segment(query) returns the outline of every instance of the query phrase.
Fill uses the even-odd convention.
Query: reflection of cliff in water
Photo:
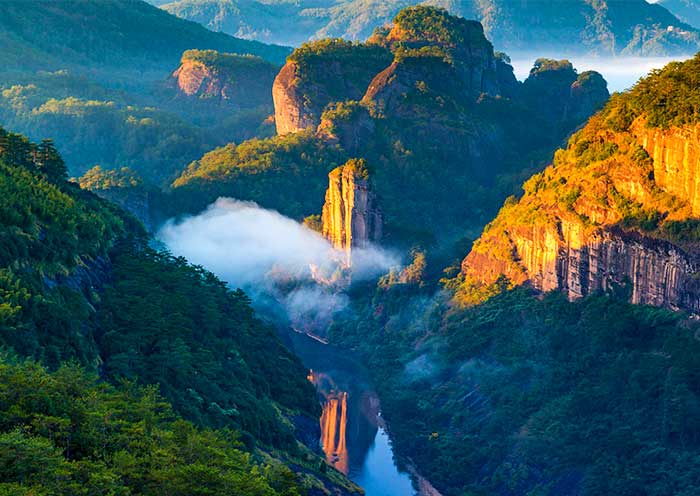
[[[323,404],[323,412],[320,420],[321,434],[321,444],[328,462],[340,471],[346,474],[359,470],[364,466],[366,454],[375,438],[377,431],[377,420],[379,403],[374,393],[357,387],[351,383],[338,384],[334,378],[325,373],[311,371],[309,378],[316,386]]]

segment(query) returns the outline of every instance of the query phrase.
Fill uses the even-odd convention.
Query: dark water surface
[[[309,378],[315,384],[323,405],[323,413],[320,420],[321,432],[321,444],[328,462],[365,490],[367,496],[411,496],[416,494],[409,474],[399,469],[394,459],[390,438],[381,421],[380,404],[363,368],[343,352],[296,332],[292,337],[295,351],[310,370]]]

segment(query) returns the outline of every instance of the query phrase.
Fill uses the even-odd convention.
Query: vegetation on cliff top
[[[431,243],[439,236],[454,236],[458,230],[483,224],[500,203],[523,178],[523,170],[541,165],[554,145],[590,115],[608,96],[604,81],[587,75],[579,76],[573,68],[561,72],[563,77],[547,79],[548,67],[541,67],[536,75],[549,84],[519,85],[502,57],[496,55],[477,24],[450,16],[443,10],[423,7],[406,10],[397,17],[395,39],[388,33],[386,40],[403,40],[393,46],[394,63],[388,66],[392,53],[375,42],[364,46],[336,40],[319,41],[296,50],[289,60],[299,64],[292,85],[308,82],[298,97],[298,110],[305,113],[310,107],[322,117],[316,136],[310,129],[296,136],[287,136],[223,147],[192,163],[174,183],[178,204],[202,208],[221,194],[251,200],[299,219],[319,213],[328,171],[351,158],[364,158],[374,166],[377,193],[382,197],[388,236],[400,243],[405,241]],[[375,76],[364,74],[365,86],[348,89],[346,80],[335,86],[334,79],[348,69],[336,70],[348,56],[354,66],[376,69]],[[447,64],[443,59],[448,52],[460,65]],[[329,87],[343,91],[329,102]],[[315,204],[308,188],[319,189]],[[583,88],[580,100],[572,85]],[[443,191],[438,199],[433,191]]]

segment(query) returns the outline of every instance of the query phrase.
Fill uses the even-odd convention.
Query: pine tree
[[[68,171],[65,163],[56,149],[51,139],[44,139],[39,145],[37,149],[37,155],[36,164],[48,177],[52,182],[63,181],[68,178]]]

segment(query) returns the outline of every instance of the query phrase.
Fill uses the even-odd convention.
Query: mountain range
[[[693,54],[699,45],[699,36],[696,28],[676,17],[661,5],[648,3],[644,0],[563,0],[552,2],[541,0],[516,1],[504,0],[430,0],[422,3],[447,8],[452,14],[481,21],[488,38],[508,53],[527,52],[558,53],[569,56],[574,54],[659,56],[664,55]],[[361,41],[369,37],[375,29],[391,21],[399,10],[417,3],[409,0],[177,0],[161,7],[180,17],[198,22],[210,28],[245,38],[297,46],[308,39],[339,37]],[[668,6],[679,13],[691,11],[682,1]]]

